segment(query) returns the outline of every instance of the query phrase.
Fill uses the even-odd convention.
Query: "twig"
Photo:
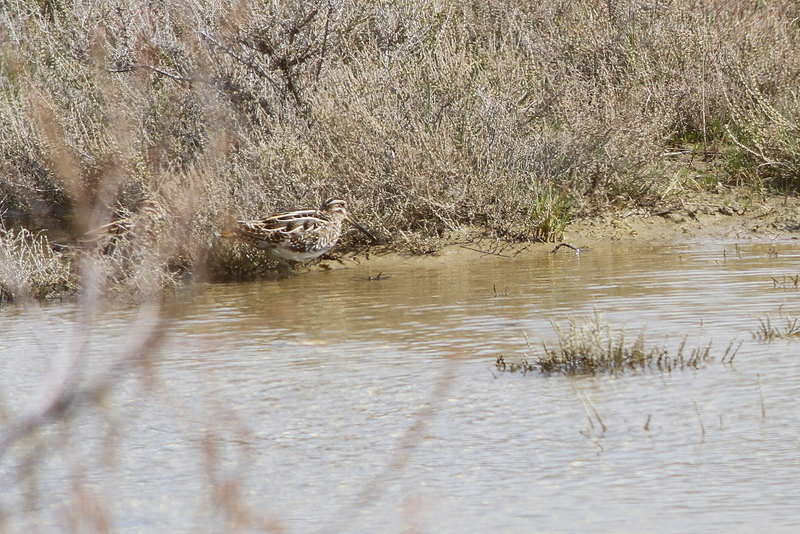
[[[590,428],[594,428],[588,409],[590,406],[595,417],[598,421],[604,433],[608,430],[595,407],[589,398],[581,393],[577,388],[573,379],[571,384],[576,394],[581,401],[583,405],[585,411],[590,424]]]
[[[201,80],[172,74],[156,67],[144,64],[134,64],[123,68],[111,69],[107,69],[108,72],[115,73],[121,73],[130,72],[139,69],[146,69],[174,80],[182,82],[193,83],[200,81],[204,81],[208,84],[207,80]]]
[[[575,384],[573,379],[572,385],[574,392],[581,402],[588,420],[590,425],[590,429],[594,429],[594,425],[586,403],[582,396],[580,394]]]
[[[323,61],[324,61],[327,50],[327,46],[329,33],[329,28],[330,20],[333,9],[333,4],[329,2],[327,14],[325,24],[322,44],[321,46],[320,55],[315,74],[315,81],[318,82],[321,71]]]
[[[533,243],[528,243],[528,244],[521,248],[515,251],[513,255],[511,256],[512,258],[515,257],[526,250],[531,247]]]
[[[560,248],[564,247],[569,248],[579,253],[581,249],[570,244],[566,243],[560,243],[550,252],[552,253],[556,253]]]
[[[707,129],[706,90],[706,54],[707,50],[705,41],[708,30],[705,3],[701,3],[704,31],[702,34],[702,41],[701,46],[702,50],[701,65],[701,89],[702,111],[703,145],[704,158],[708,157]]]
[[[700,410],[698,405],[694,398],[692,398],[692,401],[694,405],[698,418],[700,424],[701,432],[701,441],[704,440],[705,435],[706,433]]]
[[[222,50],[234,59],[250,69],[258,76],[266,80],[283,96],[285,96],[285,92],[276,81],[271,78],[265,71],[250,61],[241,57],[233,51],[227,46],[220,43],[209,35],[199,30],[198,34],[216,47]]]
[[[509,259],[511,259],[514,257],[508,255],[494,252],[490,251],[482,250],[466,246],[467,245],[460,245],[460,247],[469,250],[481,253],[487,255],[492,255]]]
[[[591,400],[587,395],[586,399],[589,403],[590,407],[591,407],[594,414],[600,424],[602,429],[604,433],[608,430]]]
[[[736,340],[732,340],[721,359],[721,364],[731,364],[737,354],[739,349],[743,342],[739,340],[739,342],[734,349],[734,343],[736,343]]]

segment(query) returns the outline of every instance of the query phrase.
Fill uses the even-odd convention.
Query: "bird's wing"
[[[257,220],[249,221],[237,221],[234,233],[241,237],[249,239],[278,243],[285,241],[295,235],[315,230],[329,223],[327,219],[320,217],[316,210],[306,210],[272,216]]]
[[[263,230],[261,231],[275,230],[287,233],[292,232],[299,228],[303,228],[304,231],[319,227],[329,223],[329,219],[315,210],[302,210],[283,214],[270,216],[254,221],[240,221],[240,224],[244,224]]]

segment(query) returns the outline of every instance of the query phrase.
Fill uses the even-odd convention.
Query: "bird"
[[[224,231],[219,234],[222,238],[236,239],[266,251],[270,258],[278,262],[280,270],[288,273],[292,270],[289,261],[299,263],[308,262],[330,251],[336,244],[341,236],[343,223],[346,219],[374,242],[378,242],[377,238],[348,213],[345,201],[337,197],[332,197],[324,201],[318,210],[302,210],[279,214],[270,215],[261,219],[237,221],[231,230]]]
[[[78,236],[71,236],[64,242],[52,242],[52,248],[57,252],[67,254],[83,249],[97,250],[106,255],[110,255],[119,250],[120,246],[126,243],[130,246],[134,241],[145,248],[152,248],[164,235],[169,233],[173,226],[173,216],[165,203],[153,197],[146,197],[136,202],[136,207],[132,209],[120,204],[113,208],[109,208],[110,213],[110,221],[90,229]]]

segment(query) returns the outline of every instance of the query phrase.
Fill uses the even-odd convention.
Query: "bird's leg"
[[[279,274],[279,278],[287,278],[292,276],[292,271],[293,267],[287,260],[281,257],[276,254],[271,250],[267,250],[268,256],[277,263],[277,267]]]
[[[286,261],[282,259],[278,259],[277,267],[281,278],[287,278],[292,276],[292,265]]]

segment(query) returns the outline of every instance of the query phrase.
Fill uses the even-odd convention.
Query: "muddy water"
[[[789,277],[800,274],[800,251],[795,243],[693,242],[667,246],[611,244],[578,254],[535,247],[510,258],[457,250],[436,258],[376,258],[326,272],[313,270],[283,281],[209,286],[187,301],[185,312],[171,327],[146,379],[131,377],[96,409],[83,411],[73,423],[50,429],[60,448],[41,458],[36,499],[14,482],[9,461],[4,467],[0,505],[10,525],[57,532],[70,518],[104,516],[116,532],[494,532],[796,532],[800,521],[800,340],[763,343],[751,337],[768,314],[774,326],[786,327],[781,314],[800,315],[800,294]],[[645,326],[648,343],[675,351],[685,335],[688,347],[711,343],[713,360],[704,369],[573,378],[499,373],[493,364],[498,353],[513,361],[543,340],[556,341],[551,323],[596,316],[633,337]],[[0,310],[3,399],[8,412],[35,401],[49,364],[73,331],[76,313],[60,305],[33,310]],[[127,341],[134,311],[106,311],[93,328],[88,347],[94,372],[113,360]],[[731,341],[742,342],[732,365],[718,360]]]

